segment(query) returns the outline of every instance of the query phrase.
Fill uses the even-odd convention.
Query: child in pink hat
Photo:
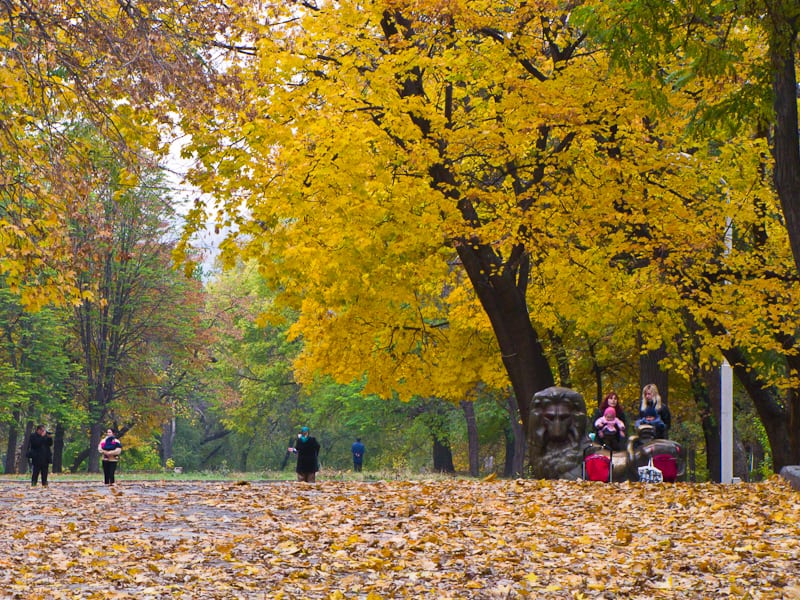
[[[605,409],[603,416],[597,419],[594,424],[597,435],[601,442],[609,444],[615,449],[625,436],[625,424],[617,417],[615,409],[612,406]]]

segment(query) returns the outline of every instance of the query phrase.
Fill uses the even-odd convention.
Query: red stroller
[[[593,445],[584,449],[583,456],[583,480],[594,481],[613,482],[613,466],[612,462],[613,452],[610,448]]]
[[[658,454],[653,456],[653,465],[662,472],[664,482],[674,482],[677,480],[679,471],[677,458],[675,456],[668,454]]]

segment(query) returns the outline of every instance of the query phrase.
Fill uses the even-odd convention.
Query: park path
[[[800,598],[796,574],[800,571],[800,495],[778,478],[765,483],[728,486],[705,484],[609,484],[582,482],[441,480],[437,481],[322,482],[312,485],[289,482],[120,482],[111,488],[98,483],[53,483],[47,489],[0,483],[0,599],[104,598],[148,599],[258,599],[501,598]]]

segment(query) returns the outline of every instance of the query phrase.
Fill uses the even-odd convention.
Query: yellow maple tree
[[[648,327],[657,343],[672,338],[683,329],[672,312],[682,306],[681,290],[664,273],[664,261],[701,260],[723,255],[727,196],[704,160],[681,153],[684,120],[651,120],[648,101],[635,93],[623,74],[610,70],[604,53],[584,44],[584,37],[558,3],[428,3],[375,1],[363,4],[294,5],[269,13],[256,33],[256,58],[235,66],[241,77],[239,111],[215,111],[212,130],[197,121],[184,124],[205,164],[193,173],[193,182],[219,199],[217,205],[198,203],[196,218],[207,213],[234,232],[223,245],[223,259],[254,258],[286,302],[302,311],[293,331],[307,343],[297,365],[302,377],[322,369],[346,381],[368,370],[370,393],[432,393],[454,400],[465,397],[477,381],[514,386],[524,422],[532,393],[555,382],[547,332],[599,339],[610,330],[633,351],[636,328]]]

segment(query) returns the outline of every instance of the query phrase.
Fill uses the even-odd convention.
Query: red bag
[[[653,456],[653,466],[662,471],[663,477],[663,481],[668,482],[673,482],[677,481],[678,469],[677,457],[669,454],[660,454]]]
[[[591,454],[584,459],[584,464],[586,479],[590,481],[599,481],[608,482],[611,478],[611,458],[602,454]]]

